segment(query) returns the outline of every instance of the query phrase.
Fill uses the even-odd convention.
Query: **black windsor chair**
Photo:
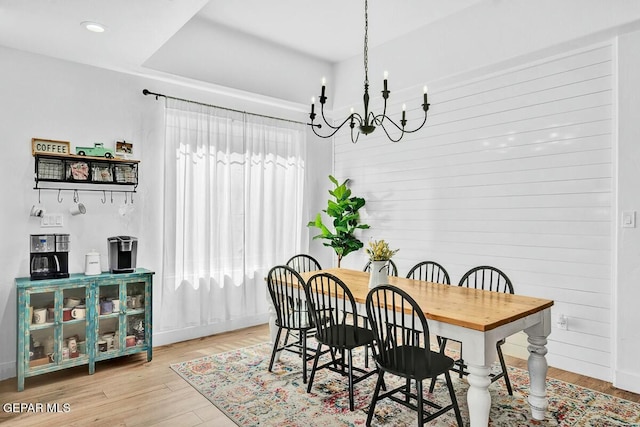
[[[366,323],[366,318],[357,314],[356,302],[350,290],[340,279],[328,273],[318,273],[310,278],[307,282],[305,288],[308,304],[317,328],[315,337],[318,342],[313,366],[307,388],[307,392],[311,391],[316,372],[324,368],[348,377],[349,403],[350,410],[354,411],[354,385],[377,372],[376,368],[369,371],[353,365],[353,349],[371,346],[373,355],[377,353],[373,347],[374,338],[373,333],[366,325],[360,327],[358,319],[362,319]],[[332,360],[318,366],[323,344],[331,349]],[[334,357],[339,353],[340,357]]]
[[[497,268],[490,266],[479,266],[471,269],[464,274],[459,282],[459,286],[463,286],[477,289],[514,294],[513,284],[506,274]],[[512,387],[508,375],[507,367],[504,358],[501,347],[506,341],[502,339],[496,343],[496,348],[501,369],[501,373],[490,373],[491,383],[503,378],[509,395],[513,395]],[[453,370],[459,374],[460,378],[468,374],[462,355],[462,343],[460,343],[460,358],[455,361],[456,366]],[[439,337],[439,341],[441,352],[444,353],[447,344],[448,338]],[[433,382],[430,389],[433,390]]]
[[[315,355],[313,350],[307,351],[307,338],[314,333],[314,322],[307,309],[306,296],[304,289],[304,281],[294,269],[286,266],[275,266],[269,272],[267,278],[268,289],[276,312],[275,324],[278,329],[274,342],[268,370],[272,371],[276,354],[281,351],[286,350],[300,355],[303,362],[303,382],[307,383],[307,362],[313,359]],[[280,340],[283,330],[287,331],[283,342],[280,346]],[[295,341],[289,342],[291,336],[295,337]]]
[[[287,266],[292,268],[299,273],[314,271],[322,269],[319,263],[316,259],[309,255],[305,254],[298,254],[290,258],[286,263]]]
[[[417,412],[419,426],[453,409],[459,426],[463,425],[461,416],[449,370],[454,366],[454,360],[442,353],[431,350],[428,324],[424,313],[415,300],[402,290],[392,285],[381,285],[369,291],[366,301],[367,314],[375,335],[378,352],[373,356],[379,371],[378,379],[368,413],[366,425],[371,425],[375,410],[376,403],[383,399],[388,398]],[[426,379],[436,377],[444,373],[451,401],[449,405],[444,406],[424,398],[422,382]],[[405,384],[380,394],[386,372],[404,378]],[[415,381],[415,393],[412,393],[411,382]],[[396,306],[396,310],[387,308]]]
[[[443,266],[436,262],[432,261],[421,261],[411,268],[406,277],[412,279],[444,284],[450,284],[449,274]]]

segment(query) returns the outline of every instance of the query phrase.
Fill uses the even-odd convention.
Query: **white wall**
[[[492,265],[501,269],[510,277],[518,294],[553,299],[552,319],[562,313],[570,317],[570,331],[554,330],[549,339],[549,364],[603,379],[611,379],[611,214],[613,206],[612,148],[612,46],[608,44],[528,64],[438,90],[430,97],[433,105],[427,127],[397,144],[390,144],[379,130],[355,145],[345,138],[336,141],[336,174],[354,179],[354,189],[367,198],[367,216],[363,219],[372,227],[363,235],[386,239],[401,250],[395,258],[402,276],[420,260],[434,260],[444,265],[455,284],[467,269],[480,265]],[[421,111],[409,111],[409,123],[418,121]]]
[[[156,288],[161,277],[163,180],[164,102],[142,94],[142,89],[252,112],[303,121],[306,107],[245,93],[237,93],[218,88],[200,86],[185,81],[178,84],[168,83],[166,77],[143,77],[117,73],[4,48],[0,48],[0,91],[2,98],[0,109],[1,125],[0,129],[5,165],[0,171],[2,206],[0,213],[1,222],[0,267],[0,380],[15,375],[16,335],[16,297],[14,278],[29,276],[29,234],[48,232],[71,233],[70,272],[75,273],[84,271],[84,254],[94,248],[102,254],[102,270],[108,270],[106,237],[124,234],[139,237],[138,265],[156,271]],[[31,137],[71,141],[72,147],[100,142],[112,147],[115,140],[124,139],[134,144],[134,157],[140,160],[140,184],[134,199],[134,212],[130,215],[122,217],[118,211],[125,197],[117,193],[114,204],[101,204],[102,193],[80,192],[80,199],[87,207],[87,215],[71,217],[68,211],[72,197],[72,192],[62,192],[63,203],[58,204],[56,191],[41,192],[41,201],[51,213],[64,213],[64,228],[43,229],[35,218],[29,217],[29,210],[39,197],[34,189],[34,162],[31,152]],[[315,146],[309,150],[312,161],[308,169],[313,189],[317,187],[316,175],[323,176],[329,173],[331,148]],[[321,207],[313,202],[308,208],[312,213]]]
[[[72,193],[62,192],[63,203],[57,203],[57,191],[41,192],[41,201],[50,213],[64,213],[64,228],[42,229],[37,219],[29,216],[30,207],[38,201],[38,192],[34,190],[34,161],[31,155],[30,146],[32,137],[70,141],[73,146],[103,142],[112,147],[115,140],[123,139],[133,142],[136,158],[144,158],[146,149],[153,149],[154,138],[161,136],[157,130],[162,118],[155,105],[149,105],[140,93],[141,81],[111,73],[0,48],[0,91],[4,97],[0,106],[2,145],[6,164],[0,171],[2,186],[2,242],[0,248],[0,317],[2,324],[0,331],[0,379],[15,374],[16,312],[16,295],[13,278],[29,276],[29,234],[48,232],[64,232],[71,233],[70,272],[84,271],[84,254],[94,248],[102,254],[102,268],[106,270],[106,237],[122,234],[141,237],[139,264],[155,270],[160,265],[148,255],[150,242],[143,238],[143,216],[153,217],[154,212],[146,202],[147,189],[154,171],[143,163],[140,170],[140,192],[134,196],[134,214],[122,217],[118,211],[125,198],[120,194],[114,195],[115,203],[101,204],[100,199],[103,194],[80,192],[80,200],[87,207],[87,214],[71,217],[68,210],[72,202]]]
[[[406,101],[410,123],[418,121],[422,83],[430,86],[432,108],[426,129],[394,145],[383,140],[380,129],[354,146],[343,136],[336,140],[335,175],[354,178],[354,191],[368,198],[366,221],[374,227],[364,235],[387,239],[402,251],[397,255],[401,273],[420,259],[436,259],[451,269],[454,282],[467,267],[486,262],[505,269],[514,280],[517,292],[554,299],[553,317],[561,313],[569,315],[569,331],[552,330],[547,358],[552,366],[614,382],[616,386],[638,392],[640,369],[633,356],[640,351],[636,315],[639,237],[634,229],[618,229],[621,210],[637,210],[638,151],[637,142],[638,91],[638,32],[622,36],[617,51],[614,34],[635,29],[638,22],[613,30],[603,23],[626,13],[629,20],[637,19],[637,3],[589,3],[595,8],[567,26],[550,15],[547,26],[528,33],[527,20],[513,18],[511,23],[481,19],[469,9],[445,26],[423,29],[369,52],[373,99],[377,98],[376,73],[389,68],[392,93],[390,111],[399,119],[401,104]],[[336,67],[338,118],[352,105],[361,108],[361,58],[354,58]],[[537,16],[550,2],[519,3],[517,14]],[[588,56],[593,46],[605,54],[583,64],[571,62],[586,49]],[[359,268],[364,262],[364,254],[347,257],[344,265]],[[514,339],[510,351],[525,355],[526,340]],[[528,68],[533,74],[511,86],[511,77]],[[568,58],[553,77],[556,59]],[[473,43],[458,34],[475,34]],[[563,77],[575,78],[574,82],[549,80]]]

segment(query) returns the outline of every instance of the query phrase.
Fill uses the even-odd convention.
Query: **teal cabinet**
[[[33,282],[28,278],[15,278],[17,290],[17,366],[18,390],[23,391],[25,378],[80,365],[88,365],[89,374],[94,374],[96,361],[142,352],[147,352],[147,362],[152,360],[152,282],[153,272],[145,269],[137,269],[134,273],[116,274],[103,273],[95,276],[86,276],[82,274],[73,274],[67,279],[38,280]]]

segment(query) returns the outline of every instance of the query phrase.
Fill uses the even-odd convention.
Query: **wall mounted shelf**
[[[135,192],[139,181],[139,161],[99,157],[71,155],[35,154],[35,189],[44,190],[70,190]]]

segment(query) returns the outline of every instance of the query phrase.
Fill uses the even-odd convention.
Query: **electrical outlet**
[[[563,330],[568,330],[568,318],[566,315],[562,314],[561,314],[558,319],[556,325],[558,329]]]

